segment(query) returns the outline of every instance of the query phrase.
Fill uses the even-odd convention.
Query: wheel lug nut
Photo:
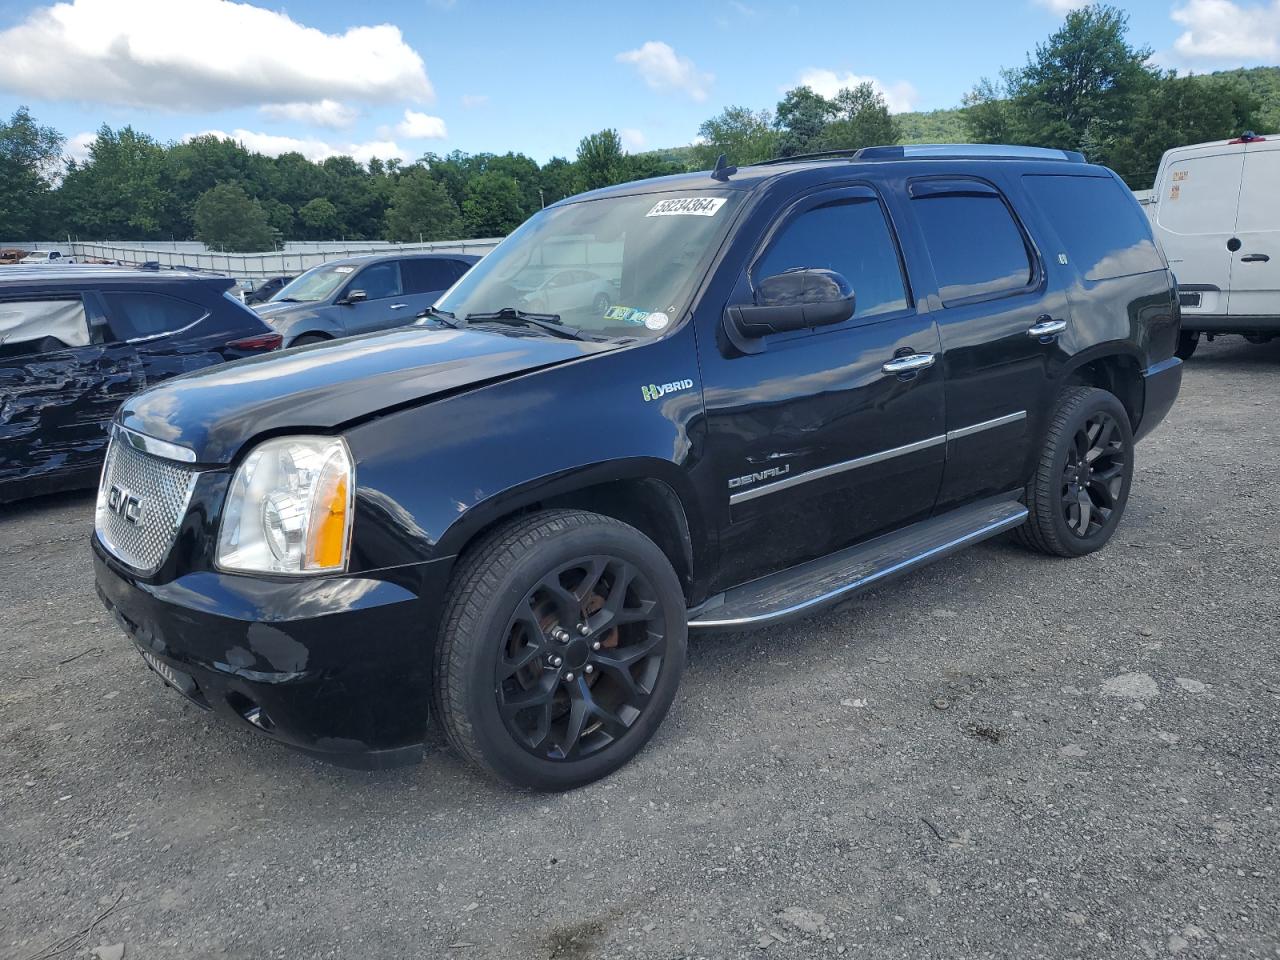
[[[594,668],[591,664],[587,664],[584,668],[584,673],[589,674],[593,673]]]
[[[577,629],[580,635],[585,636],[589,635],[591,631],[589,626],[585,623],[581,623],[577,625]]]
[[[551,661],[553,666],[558,667],[562,665],[563,661],[561,657],[555,655]]]
[[[566,681],[574,681],[574,672],[567,672],[564,677]]]
[[[594,651],[598,651],[601,647],[601,642],[598,640],[592,643],[591,648]]]

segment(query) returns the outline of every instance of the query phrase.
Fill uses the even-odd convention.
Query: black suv
[[[92,266],[7,267],[0,277],[0,502],[77,487],[92,487],[99,478],[111,420],[121,402],[143,388],[181,373],[274,350],[283,339],[228,292],[235,280],[219,275]]]
[[[568,199],[530,218],[411,327],[303,348],[192,375],[134,397],[122,407],[99,498],[95,547],[98,591],[154,670],[191,699],[280,741],[343,764],[383,765],[417,758],[433,711],[455,747],[480,767],[519,785],[558,790],[593,780],[624,764],[653,734],[673,700],[684,662],[687,630],[743,629],[809,613],[892,576],[1008,530],[1033,549],[1072,558],[1102,548],[1121,521],[1134,467],[1134,442],[1166,416],[1180,387],[1179,314],[1173,281],[1137,202],[1115,175],[1070,153],[1028,149],[890,147],[632,183]],[[603,306],[592,288],[554,314],[522,310],[522,298],[574,264],[605,279],[616,296]]]

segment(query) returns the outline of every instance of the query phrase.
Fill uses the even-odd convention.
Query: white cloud
[[[447,137],[447,131],[444,119],[407,109],[404,112],[404,118],[395,128],[396,134],[407,139],[443,139]]]
[[[1088,5],[1093,0],[1034,0],[1035,4],[1059,16],[1064,16],[1072,11]]]
[[[363,164],[375,157],[385,160],[398,159],[407,163],[412,156],[392,140],[385,139],[358,143],[333,144],[322,140],[297,138],[237,128],[229,133],[215,129],[183,137],[184,142],[196,136],[211,136],[238,141],[249,150],[271,156],[297,152],[315,163],[334,156],[349,156]]]
[[[1235,65],[1259,63],[1280,64],[1280,0],[1263,3],[1243,4],[1225,0],[1189,0],[1183,6],[1175,8],[1171,14],[1172,19],[1186,29],[1174,42],[1174,54],[1184,61],[1212,61],[1216,64]]]
[[[65,145],[65,156],[81,164],[89,158],[89,148],[97,140],[97,132],[89,131],[77,134],[69,138]]]
[[[268,118],[280,121],[292,121],[319,127],[342,128],[351,126],[359,118],[359,110],[334,100],[326,98],[316,102],[300,102],[263,105],[260,110]]]
[[[0,89],[48,100],[70,100],[178,110],[213,110],[247,105],[311,103],[329,98],[379,102],[432,100],[434,93],[421,58],[404,40],[399,28],[389,24],[355,27],[334,35],[298,23],[285,14],[230,0],[72,0],[38,8],[17,25],[0,32]]]
[[[629,152],[636,152],[644,149],[647,143],[647,139],[643,132],[634,128],[623,128],[618,131],[623,148]]]
[[[489,95],[481,94],[464,94],[461,98],[461,104],[466,109],[472,109],[487,105],[490,99]]]
[[[824,97],[832,98],[842,89],[852,88],[868,81],[884,98],[891,113],[912,112],[919,95],[911,83],[903,81],[886,85],[874,76],[861,76],[848,72],[841,74],[829,69],[809,68],[802,72],[797,80],[798,85],[807,86]]]
[[[652,89],[662,92],[683,92],[696,102],[702,102],[707,99],[710,85],[714,82],[714,74],[700,71],[690,58],[678,55],[669,44],[659,41],[647,41],[640,48],[616,54],[616,62],[634,65],[647,85]]]

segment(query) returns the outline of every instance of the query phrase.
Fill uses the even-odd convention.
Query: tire
[[[550,510],[523,517],[498,528],[463,556],[450,587],[434,657],[433,706],[451,746],[484,772],[522,788],[564,791],[597,780],[624,765],[653,735],[673,702],[685,661],[687,630],[685,598],[678,577],[663,552],[638,530],[611,518],[582,511]]]
[[[608,295],[602,293],[596,296],[593,303],[594,312],[597,317],[602,317],[608,309],[610,305],[610,299]]]
[[[1195,353],[1201,334],[1197,331],[1180,332],[1178,344],[1174,354],[1184,361],[1188,360]]]
[[[291,347],[327,342],[332,338],[318,334],[304,334],[294,339],[290,344]]]
[[[1134,441],[1127,412],[1116,396],[1104,390],[1087,387],[1069,387],[1063,392],[1052,415],[1036,469],[1026,489],[1025,502],[1030,513],[1026,523],[1015,531],[1015,538],[1025,546],[1046,554],[1076,558],[1100,549],[1108,542],[1122,518],[1132,481]]]

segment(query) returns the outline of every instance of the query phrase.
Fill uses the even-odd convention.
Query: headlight
[[[352,459],[342,438],[315,436],[273,438],[256,446],[238,469],[231,484],[221,522],[216,560],[219,569],[234,571],[295,574],[344,570],[348,557],[354,483]]]

